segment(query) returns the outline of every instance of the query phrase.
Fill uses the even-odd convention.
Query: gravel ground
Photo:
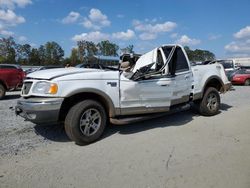
[[[37,127],[33,124],[15,116],[12,108],[19,96],[17,92],[8,93],[5,100],[0,101],[0,187],[98,187],[186,187],[205,187],[250,188],[250,182],[250,96],[250,87],[238,86],[234,90],[222,95],[221,113],[212,117],[204,117],[196,114],[190,110],[148,121],[122,126],[110,126],[100,141],[86,146],[78,146],[69,141],[62,128],[58,126]]]
[[[20,96],[19,90],[14,92],[7,92],[5,99],[0,101],[0,156],[8,156],[20,154],[24,154],[35,148],[39,146],[44,146],[51,143],[54,139],[59,141],[64,139],[68,140],[64,131],[63,127],[57,126],[36,126],[32,123],[27,121],[20,117],[15,115],[14,110],[17,101]]]

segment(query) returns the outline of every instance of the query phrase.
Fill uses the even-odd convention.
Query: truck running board
[[[172,114],[178,112],[184,111],[189,109],[190,108],[190,104],[185,104],[183,105],[177,105],[170,108],[170,111],[162,113],[145,114],[140,116],[121,116],[117,118],[110,118],[110,122],[113,124],[118,125],[122,125],[134,123],[147,120],[156,118],[161,117],[163,116]]]

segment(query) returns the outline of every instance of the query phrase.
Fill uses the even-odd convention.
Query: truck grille
[[[22,93],[26,95],[28,94],[32,85],[32,82],[24,82],[23,86]]]

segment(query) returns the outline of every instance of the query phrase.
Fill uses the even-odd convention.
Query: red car
[[[231,81],[233,85],[234,84],[239,84],[250,85],[250,69],[241,69],[237,71],[233,77]]]
[[[25,73],[21,68],[19,65],[4,64],[0,64],[0,99],[2,99],[5,95],[6,91],[13,90],[11,89],[16,89],[21,86],[25,77]]]

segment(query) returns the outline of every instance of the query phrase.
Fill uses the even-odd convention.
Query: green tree
[[[71,65],[71,59],[68,57],[67,57],[63,59],[62,63],[64,67],[67,67],[67,65]]]
[[[134,53],[134,49],[133,51],[134,45],[130,45],[126,47],[121,49],[121,52],[124,53]]]
[[[0,63],[16,63],[16,44],[13,37],[8,37],[10,38],[0,38]]]
[[[19,64],[28,65],[29,63],[29,59],[31,51],[31,46],[28,44],[20,45],[22,44],[17,44],[16,47],[16,54],[17,58],[16,56],[17,61]]]
[[[85,48],[86,50],[86,42],[84,41],[79,41],[77,42],[78,50],[78,56],[81,62],[84,62],[84,58],[86,55]]]
[[[106,40],[104,41],[102,41],[97,44],[97,46],[99,49],[101,55],[110,56],[118,56],[118,54],[119,46],[114,43],[109,42],[111,41]]]
[[[46,58],[45,53],[45,49],[44,45],[40,45],[40,47],[38,49],[39,63],[38,65],[45,65],[46,63],[45,64]]]
[[[60,64],[62,62],[64,54],[64,51],[59,44],[53,41],[54,42],[47,42],[44,47],[45,64],[49,65],[53,65]]]
[[[197,50],[192,50],[187,46],[184,47],[184,48],[188,56],[190,61],[209,61],[207,60],[211,61],[215,59],[215,55],[211,52],[206,50],[196,49]]]
[[[32,48],[32,49],[29,56],[29,65],[41,65],[41,59],[39,55],[39,50],[35,48]]]
[[[85,40],[83,41],[78,41],[77,44],[78,48],[79,56],[81,62],[88,61],[95,55],[97,54],[98,50],[95,44],[96,43],[94,43],[90,41],[85,41]]]
[[[73,48],[71,51],[70,60],[70,65],[73,66],[74,66],[80,63],[79,55],[78,50],[77,48]]]

